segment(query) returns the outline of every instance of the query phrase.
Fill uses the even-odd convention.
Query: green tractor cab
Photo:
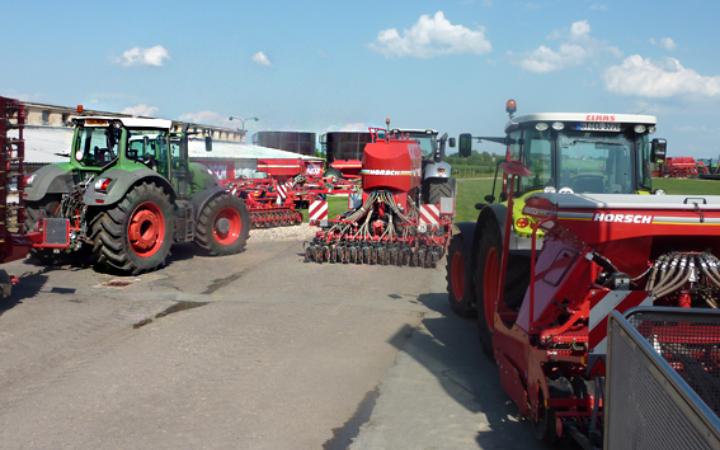
[[[174,132],[170,120],[92,116],[81,116],[74,119],[75,127],[69,161],[41,168],[29,178],[26,190],[27,214],[26,230],[40,232],[31,254],[44,265],[54,263],[63,256],[73,256],[79,263],[91,263],[117,272],[134,274],[155,269],[164,264],[173,243],[194,241],[210,254],[231,254],[244,250],[249,230],[248,213],[242,200],[230,194],[220,187],[209,169],[202,165],[188,161],[188,131]]]
[[[515,102],[510,100],[506,108],[510,116],[504,137],[475,137],[466,133],[459,137],[459,155],[470,155],[473,141],[487,141],[504,144],[506,157],[498,163],[492,192],[485,197],[485,202],[478,204],[479,214],[476,223],[456,223],[454,236],[448,256],[448,287],[450,306],[461,315],[473,315],[482,311],[476,311],[476,299],[483,296],[482,278],[476,274],[485,263],[483,249],[483,237],[490,234],[504,240],[505,230],[509,230],[509,247],[512,255],[508,268],[508,284],[521,285],[521,280],[513,279],[513,272],[525,273],[524,267],[529,264],[530,237],[533,229],[534,219],[522,213],[526,198],[540,191],[563,193],[649,194],[653,193],[651,182],[651,163],[664,157],[666,146],[664,139],[651,139],[656,127],[656,117],[644,115],[582,113],[540,113],[514,117]],[[522,176],[509,177],[499,169],[504,162],[519,163],[529,170]],[[512,212],[508,214],[508,198],[512,196]]]

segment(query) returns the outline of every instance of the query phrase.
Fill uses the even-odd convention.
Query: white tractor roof
[[[101,120],[114,121],[119,120],[126,128],[145,128],[168,129],[172,129],[172,121],[165,119],[152,119],[146,118],[124,117],[98,116],[76,116],[72,119],[83,120],[91,119],[94,120]]]
[[[646,115],[603,113],[534,113],[513,118],[507,125],[506,129],[525,123],[532,122],[600,122],[615,123],[634,124],[655,125],[657,121],[655,116]]]
[[[434,129],[430,129],[410,128],[395,128],[390,131],[394,131],[397,130],[401,133],[408,133],[429,134],[438,134],[438,131]]]

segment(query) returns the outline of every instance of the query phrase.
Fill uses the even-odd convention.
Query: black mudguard
[[[25,200],[29,202],[36,202],[41,200],[49,194],[62,194],[71,192],[74,186],[73,175],[72,171],[64,167],[57,165],[50,165],[39,168],[34,174],[33,182],[25,188]]]

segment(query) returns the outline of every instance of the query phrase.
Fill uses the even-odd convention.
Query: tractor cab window
[[[567,187],[578,193],[634,193],[632,170],[633,164],[633,147],[634,143],[622,134],[597,134],[585,132],[565,132],[558,137],[558,160],[559,188]]]
[[[152,169],[164,174],[167,167],[167,157],[168,153],[167,146],[167,131],[154,129],[129,129],[128,134],[127,158],[143,163]]]
[[[552,175],[552,136],[550,130],[539,131],[533,128],[523,130],[522,137],[522,163],[532,172],[529,177],[520,178],[520,185],[519,192],[526,192],[532,190],[542,189],[546,186],[553,184]]]
[[[420,134],[411,134],[410,138],[418,141],[420,146],[421,152],[426,158],[431,156],[434,154],[437,144],[436,136],[429,134],[424,133]]]
[[[110,127],[78,127],[76,137],[73,156],[76,161],[85,166],[104,166],[118,157],[118,143],[120,138],[121,132],[120,128]]]

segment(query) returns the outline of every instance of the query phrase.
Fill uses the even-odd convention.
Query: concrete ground
[[[60,268],[47,270],[25,263],[10,263],[3,268],[23,277],[12,298],[0,305],[0,448],[135,448],[372,449],[537,448],[529,424],[515,419],[515,409],[500,389],[495,368],[480,353],[473,322],[453,317],[446,304],[444,267],[433,270],[371,266],[315,265],[301,262],[303,227],[289,233],[254,232],[246,253],[220,258],[197,256],[192,246],[177,247],[167,268],[137,277],[116,277],[86,269]]]

